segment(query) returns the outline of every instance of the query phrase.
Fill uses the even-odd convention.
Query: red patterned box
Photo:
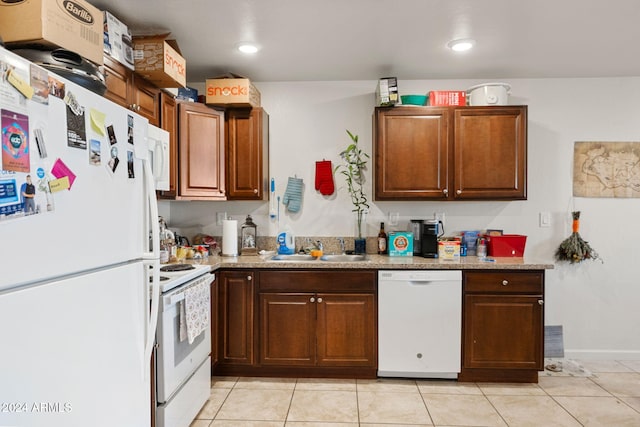
[[[429,106],[464,106],[467,104],[465,91],[429,91]]]

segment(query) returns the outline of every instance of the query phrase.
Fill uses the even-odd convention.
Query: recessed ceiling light
[[[258,51],[258,47],[255,45],[248,43],[240,43],[237,47],[240,52],[250,54],[256,53]]]
[[[469,50],[474,47],[475,43],[475,40],[471,39],[457,39],[450,41],[447,45],[448,47],[454,51],[459,52],[465,51]]]

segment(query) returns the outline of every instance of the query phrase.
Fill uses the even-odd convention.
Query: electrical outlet
[[[443,212],[435,212],[434,215],[434,219],[442,222],[444,228],[445,225],[446,227],[445,217],[445,213]]]
[[[220,225],[219,226],[223,225],[223,222],[226,218],[227,220],[227,213],[225,212],[217,212],[216,215],[216,225]]]
[[[399,213],[397,212],[389,212],[388,217],[388,224],[391,226],[396,226],[398,225],[399,217]]]
[[[551,217],[550,212],[540,212],[539,215],[539,227],[550,227],[551,225]]]

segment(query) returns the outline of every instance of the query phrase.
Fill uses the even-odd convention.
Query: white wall
[[[588,261],[577,265],[558,264],[546,274],[546,325],[564,325],[565,356],[587,358],[640,358],[640,280],[635,276],[640,260],[636,246],[640,237],[640,199],[573,198],[572,193],[573,145],[575,141],[640,141],[640,77],[595,79],[535,79],[507,80],[513,86],[510,104],[528,104],[528,200],[509,202],[372,202],[367,234],[376,235],[380,221],[388,222],[388,212],[400,212],[399,228],[405,229],[409,218],[431,218],[434,212],[446,212],[446,234],[465,229],[501,228],[508,232],[528,235],[526,258],[552,263],[557,245],[571,233],[571,210],[582,210],[580,233],[602,256],[604,263]],[[304,178],[305,188],[302,211],[292,216],[281,207],[281,222],[288,221],[298,236],[352,236],[351,206],[340,175],[336,175],[337,194],[326,198],[314,190],[315,161],[326,159],[338,164],[340,151],[350,142],[345,128],[359,135],[362,147],[371,155],[372,121],[375,81],[345,81],[341,82],[304,82],[258,83],[263,105],[270,115],[270,169],[277,182],[277,195],[285,192],[287,176]],[[268,218],[268,202],[164,202],[160,208],[171,226],[182,228],[187,235],[200,231],[215,235],[221,235],[221,228],[215,224],[215,212],[227,212],[241,223],[250,212],[258,226],[259,235],[276,235],[277,225]],[[401,94],[422,93],[435,89],[464,89],[481,81],[421,81],[399,81]],[[547,229],[538,227],[538,214],[543,211],[552,212],[552,225]],[[372,195],[371,162],[368,172],[368,194]]]

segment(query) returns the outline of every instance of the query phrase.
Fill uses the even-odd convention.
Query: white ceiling
[[[374,80],[388,75],[403,79],[471,79],[640,76],[640,24],[640,0],[628,0],[320,0],[89,0],[95,6],[111,12],[128,25],[134,34],[170,31],[187,61],[187,81],[195,82],[230,71],[250,78],[255,81]],[[477,40],[475,50],[456,55],[446,47],[448,40],[465,37]],[[256,42],[262,49],[252,57],[241,54],[235,48],[240,41]]]

